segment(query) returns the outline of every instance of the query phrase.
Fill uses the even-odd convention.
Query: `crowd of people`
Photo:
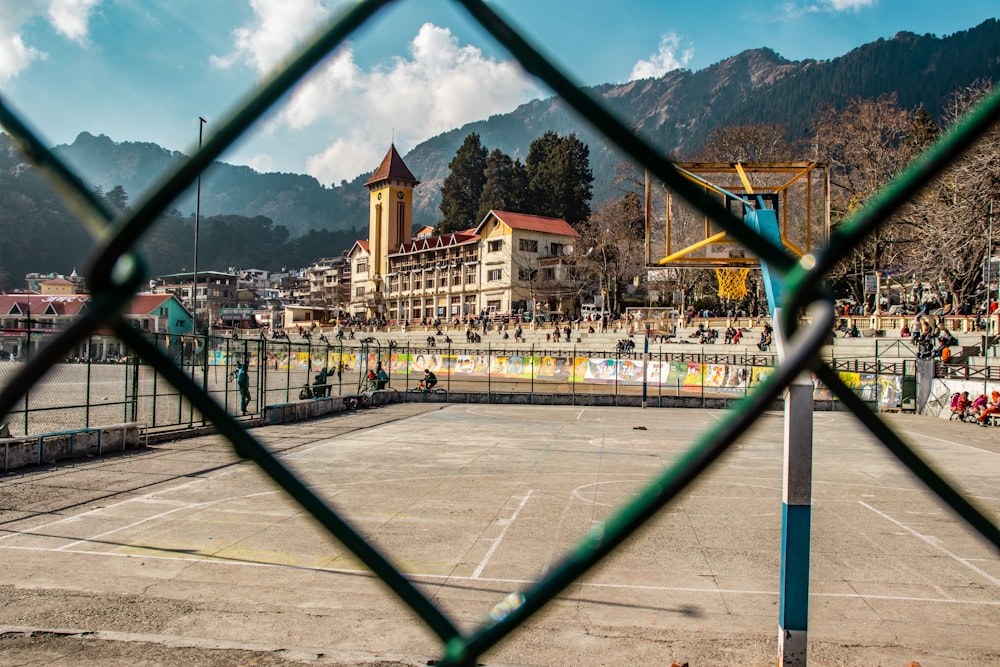
[[[925,317],[918,317],[914,322],[912,328],[905,321],[901,328],[900,333],[901,338],[910,338],[917,349],[916,357],[922,359],[940,359],[944,362],[951,361],[951,347],[959,343],[952,333],[943,326],[935,319],[929,319]]]
[[[952,396],[950,404],[951,414],[951,419],[974,423],[984,427],[991,425],[991,415],[1000,415],[1000,391],[993,390],[988,399],[986,394],[981,394],[974,400],[970,399],[969,391],[957,392]]]

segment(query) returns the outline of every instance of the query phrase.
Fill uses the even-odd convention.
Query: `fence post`
[[[570,351],[570,366],[569,379],[571,387],[572,405],[576,405],[575,400],[576,372],[576,349],[574,344]]]
[[[90,344],[91,336],[88,336],[87,342],[86,377],[86,389],[85,412],[85,427],[89,428],[90,426],[91,387],[92,373],[90,355]]]
[[[648,393],[647,372],[649,365],[649,329],[646,329],[646,335],[644,338],[643,368],[642,393],[642,401],[641,406],[644,410],[647,406]]]
[[[537,371],[537,366],[535,363],[534,346],[533,342],[530,347],[531,372],[530,381],[530,398],[529,403],[533,405],[534,391],[534,383],[535,375]]]
[[[285,332],[284,337],[287,344],[286,361],[286,383],[285,381],[286,395],[285,402],[289,402],[290,398],[290,380],[292,361],[291,352],[292,348],[290,339]],[[307,377],[307,383],[308,381],[308,375]]]
[[[207,395],[208,391],[208,378],[209,356],[209,349],[210,343],[209,334],[207,333],[203,335],[204,339],[204,343],[202,346],[202,364],[201,362],[203,379],[203,390]],[[201,414],[201,425],[205,427],[206,423],[204,414]]]

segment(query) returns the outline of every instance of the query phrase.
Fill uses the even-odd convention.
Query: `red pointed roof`
[[[581,236],[571,225],[561,218],[555,218],[495,210],[491,210],[476,229],[477,233],[481,229],[484,223],[493,215],[511,228],[577,237]]]
[[[377,169],[369,179],[365,182],[365,186],[371,186],[382,181],[390,179],[404,181],[414,186],[420,183],[409,170],[396,150],[393,143],[388,152]]]

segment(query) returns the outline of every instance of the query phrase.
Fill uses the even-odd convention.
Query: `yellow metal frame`
[[[817,232],[821,230],[823,239],[828,238],[830,213],[829,202],[830,184],[828,171],[824,163],[812,161],[796,162],[754,163],[678,163],[679,173],[706,190],[724,196],[729,195],[724,185],[714,185],[710,180],[712,174],[737,175],[744,191],[750,194],[778,194],[783,203],[789,188],[818,169],[822,171],[823,211],[814,211],[813,180],[807,182],[805,199],[806,211],[805,247],[801,247],[788,236],[788,206],[780,206],[779,226],[782,243],[789,252],[799,257],[809,252],[817,238]],[[654,266],[670,265],[694,268],[734,268],[760,265],[757,257],[690,257],[691,253],[714,244],[738,244],[728,239],[725,231],[711,234],[711,220],[704,218],[706,238],[674,251],[671,244],[670,192],[667,191],[664,256],[649,265]],[[790,173],[791,177],[780,183],[754,188],[747,173]],[[647,259],[655,256],[647,233]]]

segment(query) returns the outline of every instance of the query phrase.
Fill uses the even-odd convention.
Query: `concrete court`
[[[0,664],[423,665],[441,654],[437,642],[417,619],[249,463],[238,460],[221,437],[209,436],[157,445],[148,451],[7,475],[0,486]],[[380,546],[463,628],[472,628],[507,593],[523,587],[593,525],[725,413],[711,410],[413,404],[399,404],[296,424],[258,428],[253,431]],[[637,538],[481,660],[491,665],[774,665],[777,659],[782,415],[767,414],[707,476],[661,513]],[[906,472],[846,413],[816,413],[809,665],[1000,665],[1000,557]],[[997,521],[1000,516],[1000,431],[913,415],[890,415],[891,422]]]

